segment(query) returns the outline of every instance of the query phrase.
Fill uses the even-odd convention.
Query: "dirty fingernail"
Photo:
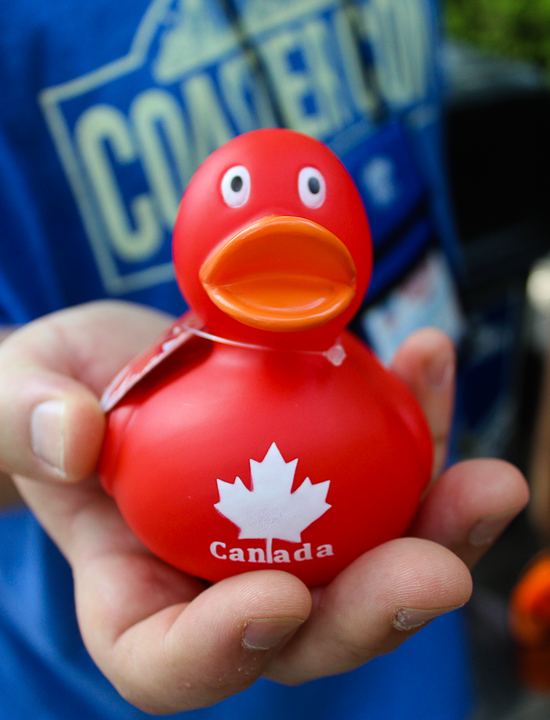
[[[446,389],[450,383],[454,375],[454,356],[448,352],[444,352],[437,355],[428,365],[426,369],[427,379],[431,387],[435,390],[440,391]]]
[[[286,637],[290,633],[302,624],[303,620],[296,618],[271,618],[267,619],[255,619],[249,620],[246,624],[243,632],[242,641],[243,646],[247,649],[256,650],[267,650],[274,647]]]
[[[36,456],[49,465],[52,470],[61,477],[65,477],[64,462],[64,429],[65,403],[60,400],[50,400],[40,404],[34,409],[31,419],[31,438],[32,448]]]
[[[397,630],[404,631],[419,628],[439,616],[458,609],[461,605],[452,607],[431,609],[421,609],[401,608],[395,614],[392,620],[392,624]]]
[[[475,547],[480,547],[492,543],[502,532],[516,515],[518,514],[519,510],[516,511],[503,513],[485,518],[479,521],[470,531],[468,538],[470,544]]]

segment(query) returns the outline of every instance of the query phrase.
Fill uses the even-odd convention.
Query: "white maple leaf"
[[[308,477],[293,494],[291,491],[298,459],[286,463],[274,442],[261,463],[250,459],[252,482],[252,490],[249,490],[238,476],[233,484],[217,479],[220,501],[213,506],[239,528],[239,539],[267,539],[268,562],[271,562],[271,545],[273,538],[297,543],[301,542],[301,532],[321,516],[331,507],[326,501],[330,480],[313,485]]]

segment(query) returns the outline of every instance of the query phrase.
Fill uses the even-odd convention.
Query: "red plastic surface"
[[[404,533],[431,475],[432,455],[431,435],[418,404],[406,387],[382,366],[358,340],[342,329],[359,305],[371,272],[370,236],[361,200],[346,170],[329,150],[315,140],[290,131],[268,130],[240,136],[216,152],[201,167],[184,195],[174,234],[174,254],[177,277],[191,305],[213,334],[264,348],[226,345],[193,336],[138,379],[108,415],[106,437],[99,470],[105,489],[112,494],[130,527],[155,554],[182,570],[213,581],[251,570],[270,567],[291,572],[310,585],[324,584],[366,550]],[[316,351],[329,349],[340,335],[347,358],[338,367]],[[307,258],[317,240],[328,243],[328,251],[308,267]],[[278,242],[274,227],[296,228],[292,243]],[[303,220],[327,230],[307,230],[304,248],[292,249],[302,242]],[[334,252],[342,259],[335,272],[326,260]],[[327,308],[335,297],[336,302],[320,325],[318,308]],[[348,287],[351,300],[341,301],[340,286]],[[218,303],[211,290],[212,283],[225,299]],[[240,182],[232,182],[231,168],[238,168]],[[291,278],[289,295],[281,291]],[[288,318],[299,318],[289,331]],[[246,283],[247,267],[253,282]]]
[[[217,150],[203,163],[189,183],[181,202],[174,230],[173,251],[177,279],[187,301],[214,334],[254,344],[291,349],[325,349],[331,346],[358,309],[366,291],[372,270],[372,251],[369,226],[361,199],[351,178],[337,157],[319,141],[289,130],[271,129],[256,131],[239,136]],[[267,331],[243,323],[228,315],[212,301],[200,278],[201,267],[216,253],[231,246],[235,238],[259,221],[293,217],[314,223],[342,243],[353,259],[356,275],[353,298],[344,311],[324,325],[300,331]],[[244,249],[236,285],[246,270],[251,279],[262,279],[264,287],[273,284],[273,294],[277,289],[277,280],[286,276],[291,279],[284,290],[291,295],[302,279],[313,283],[318,280],[319,268],[315,266],[310,272],[304,265],[303,242],[296,231],[289,248],[284,237],[276,238],[266,248],[264,239],[258,238],[257,247],[261,246],[265,264],[261,267],[261,259],[250,255],[251,242]],[[246,167],[250,180],[250,191],[246,203],[236,207],[227,206],[222,193],[222,179],[229,170],[236,167]],[[324,202],[319,207],[308,207],[300,197],[300,171],[309,167],[320,172],[326,183]],[[310,263],[318,263],[321,251],[317,252],[308,244]]]
[[[193,336],[191,331],[194,329],[203,330],[204,324],[194,313],[188,312],[172,323],[162,334],[153,345],[137,356],[120,371],[105,390],[101,398],[101,406],[104,412],[108,412],[115,407],[126,394],[157,366],[178,348],[189,341]]]

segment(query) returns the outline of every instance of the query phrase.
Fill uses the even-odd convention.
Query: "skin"
[[[20,505],[21,503],[21,499],[14,485],[10,476],[6,473],[0,472],[0,509]],[[0,343],[10,335],[15,328],[9,327],[0,328]]]
[[[380,546],[360,557],[328,586],[309,590],[296,578],[283,572],[267,570],[240,575],[209,586],[174,569],[152,556],[125,525],[113,501],[102,490],[94,474],[105,423],[97,398],[122,365],[152,342],[171,320],[168,316],[137,306],[112,301],[89,304],[47,316],[13,333],[0,348],[0,468],[12,475],[20,493],[72,566],[79,623],[85,644],[98,666],[124,697],[145,711],[161,714],[208,706],[250,686],[261,674],[289,685],[349,670],[397,647],[432,617],[465,604],[471,593],[470,570],[508,523],[528,503],[527,485],[517,469],[499,460],[475,460],[457,464],[442,474],[453,404],[454,354],[450,341],[439,331],[427,328],[412,335],[399,350],[392,367],[411,388],[426,412],[437,452],[433,480],[407,536]],[[53,428],[48,436],[63,458],[63,473],[34,454],[31,439],[32,410],[49,399],[64,400],[63,442]]]

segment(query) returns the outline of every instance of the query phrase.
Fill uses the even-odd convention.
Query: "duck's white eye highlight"
[[[308,208],[319,208],[323,203],[326,196],[326,184],[323,175],[316,169],[312,167],[305,167],[300,171],[298,181],[298,189],[301,200]]]
[[[240,207],[246,203],[250,194],[250,175],[245,166],[235,166],[228,170],[223,177],[221,185],[221,190],[223,198],[226,204],[231,207]]]

